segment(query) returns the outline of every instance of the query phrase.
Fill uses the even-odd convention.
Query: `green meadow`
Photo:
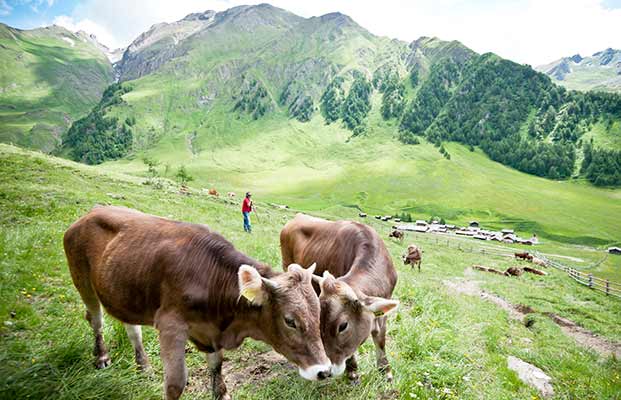
[[[436,147],[422,139],[420,145],[404,145],[397,140],[398,128],[396,121],[384,121],[379,112],[380,95],[374,95],[368,133],[356,138],[338,122],[327,126],[319,114],[309,122],[301,123],[280,113],[255,121],[242,117],[234,118],[225,104],[216,104],[197,129],[191,114],[184,117],[154,111],[160,95],[136,89],[124,96],[129,106],[115,110],[118,114],[128,109],[143,115],[148,114],[153,120],[138,122],[138,131],[148,124],[159,127],[168,126],[167,135],[157,138],[158,143],[128,159],[106,163],[101,167],[106,170],[143,176],[147,172],[141,156],[146,155],[160,162],[160,173],[171,179],[179,166],[184,165],[195,179],[196,187],[215,188],[222,194],[232,191],[241,194],[250,189],[265,201],[300,209],[352,218],[361,210],[371,215],[407,212],[418,218],[441,217],[453,224],[464,224],[473,219],[490,228],[510,227],[527,238],[534,233],[549,241],[596,246],[606,246],[621,242],[621,189],[596,188],[583,180],[554,181],[526,174],[492,161],[478,149],[471,151],[465,146],[455,143],[444,144],[452,159],[445,159]],[[615,141],[616,136],[597,123],[589,133],[598,141]]]
[[[388,355],[395,372],[395,381],[389,384],[375,368],[373,343],[366,343],[360,350],[361,385],[353,386],[340,377],[319,384],[303,381],[285,361],[268,362],[269,346],[248,340],[238,350],[227,353],[226,379],[235,399],[293,398],[308,399],[537,399],[540,394],[522,383],[507,367],[507,356],[513,355],[537,366],[550,376],[557,399],[621,399],[621,363],[613,356],[603,355],[582,346],[562,331],[545,313],[554,313],[571,320],[610,343],[621,343],[621,301],[584,288],[557,270],[547,269],[548,276],[525,275],[514,279],[471,270],[473,263],[501,269],[518,264],[512,258],[459,250],[426,237],[408,236],[404,243],[385,240],[400,274],[395,296],[402,302],[397,314],[389,319]],[[336,206],[328,207],[331,190],[327,189],[316,198],[304,200],[299,187],[290,187],[275,177],[295,164],[294,157],[286,158],[256,188],[271,182],[270,191],[258,192],[259,219],[255,218],[253,235],[243,233],[238,203],[201,194],[200,187],[215,184],[221,192],[247,186],[243,179],[227,188],[217,184],[234,172],[216,169],[218,158],[226,155],[220,149],[209,164],[206,157],[186,162],[197,178],[190,196],[177,194],[174,184],[160,190],[141,183],[144,179],[118,172],[125,168],[137,174],[141,171],[140,161],[94,168],[0,144],[0,398],[72,399],[93,398],[122,399],[156,399],[162,396],[162,370],[155,330],[145,328],[145,346],[154,366],[152,374],[141,374],[134,366],[131,346],[120,323],[107,318],[104,335],[111,352],[112,366],[102,371],[93,367],[91,331],[83,317],[84,309],[70,278],[62,248],[62,235],[67,227],[96,204],[116,204],[175,219],[206,224],[220,232],[244,252],[280,269],[279,230],[305,203],[311,212],[328,217],[354,213],[346,196],[334,197]],[[446,190],[446,182],[457,186],[460,178],[451,176],[485,167],[487,160],[457,146],[450,146],[451,160],[438,180],[437,190]],[[185,398],[210,399],[209,377],[203,355],[188,345],[187,355],[190,377]],[[524,322],[512,318],[504,309],[480,296],[468,296],[450,288],[474,285],[513,304],[532,307]],[[445,162],[436,155],[434,147],[422,144],[410,156],[405,150],[396,156],[404,169]],[[538,249],[546,253],[581,257],[588,263],[601,258],[603,252],[550,241]],[[424,249],[422,273],[401,264],[400,256],[409,242],[416,242]],[[355,148],[362,168],[372,168],[372,153],[362,141],[334,144],[334,160],[350,145]],[[464,205],[440,204],[448,209],[475,209],[455,220],[475,215],[491,201],[464,190]],[[329,162],[296,165],[301,171],[316,170],[337,187],[340,174]],[[587,203],[599,198],[580,184],[565,181],[567,195]],[[614,236],[614,230],[593,212],[574,206],[573,211],[600,224],[601,239]],[[537,179],[499,168],[488,180],[515,179],[538,186]],[[516,196],[533,200],[535,190],[516,186],[507,194],[496,192],[496,198]],[[390,193],[372,195],[369,189],[368,203],[388,210]],[[400,189],[412,194],[414,207],[420,199],[422,179]],[[309,139],[309,133],[299,130],[300,141],[307,144],[309,159],[320,144]],[[284,210],[268,205],[282,193],[290,193],[283,199],[296,209]],[[571,234],[571,225],[551,220],[546,229]],[[367,221],[385,238],[391,227],[373,219]],[[353,178],[341,182],[353,196],[358,189]],[[397,149],[388,138],[375,155]],[[235,160],[250,168],[253,157],[263,156],[259,151],[247,159],[240,156]],[[509,217],[489,214],[489,224]],[[291,143],[274,142],[274,156],[280,146],[294,147]],[[557,187],[548,183],[548,203]],[[600,201],[615,213],[614,201]],[[493,187],[480,178],[479,190]],[[386,189],[380,178],[366,178]],[[363,181],[366,173],[362,170],[353,175]],[[240,174],[247,180],[260,171]],[[414,171],[413,177],[424,177],[424,171]],[[475,162],[456,164],[466,158]],[[617,193],[602,191],[601,197]],[[302,153],[304,144],[294,145]],[[515,207],[527,208],[516,200]],[[284,132],[274,136],[283,140]]]

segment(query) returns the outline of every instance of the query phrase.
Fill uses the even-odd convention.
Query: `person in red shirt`
[[[253,203],[251,199],[251,193],[247,192],[243,201],[242,206],[242,211],[244,224],[244,228],[245,232],[251,233],[251,225],[249,215],[251,211],[252,213],[253,207]]]

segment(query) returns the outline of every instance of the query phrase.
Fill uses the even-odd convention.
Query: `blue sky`
[[[577,53],[588,55],[608,47],[621,48],[621,0],[373,0],[273,0],[269,3],[306,17],[339,11],[349,15],[361,25],[375,34],[411,41],[421,36],[436,36],[446,40],[459,40],[479,53],[490,51],[518,62],[538,65]],[[236,5],[259,3],[267,0],[79,0],[0,0],[0,22],[24,29],[57,23],[71,30],[82,29],[97,36],[100,41],[110,47],[124,47],[155,23],[177,21],[189,13],[211,9],[220,11]]]
[[[61,15],[70,15],[78,4],[78,0],[0,0],[0,21],[9,25],[25,29],[51,24],[56,16]]]

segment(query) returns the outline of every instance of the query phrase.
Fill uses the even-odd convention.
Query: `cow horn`
[[[308,266],[307,271],[312,275],[313,275],[317,265],[318,264],[314,263],[309,267]]]
[[[273,291],[277,290],[279,289],[279,285],[276,281],[266,278],[262,278],[262,283],[269,289]]]
[[[304,267],[303,269],[299,264],[293,263],[287,267],[287,272],[293,272],[295,271],[300,272],[304,271]]]
[[[312,277],[313,281],[314,281],[321,287],[325,279],[326,278],[320,277],[322,276],[314,275],[313,273]]]

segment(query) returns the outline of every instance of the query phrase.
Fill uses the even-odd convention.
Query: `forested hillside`
[[[191,137],[193,155],[200,154],[202,142],[210,142],[214,136],[236,136],[229,124],[221,125],[222,118],[233,118],[249,128],[259,119],[295,119],[303,123],[321,115],[327,124],[337,123],[350,131],[352,136],[371,135],[379,126],[371,126],[368,117],[372,109],[372,96],[381,96],[379,111],[385,121],[400,128],[396,136],[404,145],[415,145],[423,139],[434,143],[445,157],[451,159],[442,143],[453,141],[482,149],[491,159],[527,173],[554,179],[583,176],[594,184],[606,186],[617,185],[621,171],[616,163],[594,162],[583,154],[582,135],[589,134],[597,123],[606,127],[605,135],[617,136],[615,121],[621,120],[621,96],[613,94],[568,91],[526,65],[520,65],[491,54],[478,55],[458,42],[423,37],[410,44],[373,35],[345,15],[337,13],[305,19],[265,4],[257,6],[239,6],[226,11],[194,14],[172,24],[158,24],[140,36],[128,49],[116,68],[123,82],[131,82],[134,91],[123,95],[123,101],[94,108],[90,120],[102,120],[94,126],[75,125],[65,148],[87,147],[100,140],[111,142],[123,136],[123,151],[105,151],[85,158],[82,150],[69,150],[75,160],[96,163],[146,151],[161,145],[166,137]],[[616,159],[621,148],[614,146],[600,149],[597,140],[592,147],[596,158]],[[136,120],[135,126],[121,128],[111,120],[123,121]]]

